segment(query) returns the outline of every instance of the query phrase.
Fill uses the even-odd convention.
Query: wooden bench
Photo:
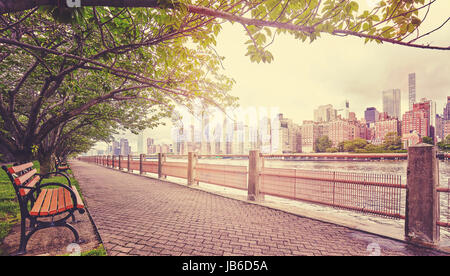
[[[66,163],[68,162],[63,162],[58,159],[58,160],[55,161],[55,166],[56,172],[61,172],[67,174],[67,172],[70,168],[68,164]]]
[[[68,176],[60,172],[52,172],[45,175],[39,175],[32,162],[24,164],[10,167],[2,166],[9,177],[17,195],[21,213],[21,234],[20,239],[19,254],[26,254],[26,247],[29,240],[34,233],[39,230],[51,227],[67,227],[72,231],[75,237],[75,242],[79,242],[79,236],[77,231],[73,226],[65,221],[70,217],[74,218],[74,212],[78,210],[80,214],[84,213],[84,205],[76,188],[72,186]],[[42,184],[41,181],[52,175],[63,175],[67,180],[69,185],[53,182]],[[27,232],[26,222],[27,218],[30,222],[28,231]],[[50,222],[48,218],[51,218]]]

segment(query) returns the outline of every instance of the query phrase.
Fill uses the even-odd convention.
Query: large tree
[[[0,86],[0,139],[2,150],[12,154],[19,161],[29,160],[36,152],[40,162],[47,163],[57,144],[71,133],[70,127],[77,129],[76,123],[84,125],[104,116],[111,120],[120,121],[125,127],[136,130],[155,125],[160,118],[169,116],[175,105],[179,103],[189,107],[196,103],[223,105],[233,104],[235,99],[227,94],[233,80],[219,74],[220,58],[210,47],[214,42],[214,30],[208,19],[164,10],[104,8],[93,8],[77,10],[78,21],[65,23],[66,17],[59,18],[59,9],[45,9],[0,16],[0,31],[3,39],[9,41],[0,48],[0,76],[3,80]]]

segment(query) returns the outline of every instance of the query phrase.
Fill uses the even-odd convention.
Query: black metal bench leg
[[[21,227],[20,242],[18,254],[20,255],[22,254],[26,254],[26,247],[28,239],[27,240],[26,233],[26,220],[22,215],[21,222]]]
[[[71,225],[67,223],[66,223],[62,226],[64,226],[71,230],[74,235],[75,239],[75,241],[73,242],[78,243],[80,242],[79,235],[76,229]]]

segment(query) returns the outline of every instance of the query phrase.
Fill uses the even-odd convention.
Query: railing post
[[[114,170],[115,166],[115,155],[112,155],[112,167]]]
[[[143,171],[143,162],[145,158],[145,154],[140,154],[140,158],[139,169],[141,176],[144,172]]]
[[[439,176],[438,161],[436,157],[436,147],[428,144],[419,144],[408,148],[407,186],[406,193],[405,218],[405,238],[410,242],[428,246],[437,246],[439,242],[439,227],[437,224],[439,217],[439,198],[437,192],[437,188],[439,185]]]
[[[187,180],[187,184],[190,186],[195,184],[196,174],[195,168],[198,160],[197,155],[195,152],[189,152],[188,155],[188,163]]]
[[[106,167],[109,167],[110,154],[109,156],[108,154],[107,159]]]
[[[249,160],[248,183],[248,200],[253,201],[259,201],[263,199],[262,195],[260,193],[260,176],[262,165],[262,158],[261,158],[259,150],[250,150],[249,153]]]
[[[121,155],[119,155],[118,158],[118,167],[120,172],[122,170],[122,166],[121,168],[122,164],[122,160],[123,156]]]
[[[127,171],[130,172],[130,161],[131,155],[128,155],[127,160]]]

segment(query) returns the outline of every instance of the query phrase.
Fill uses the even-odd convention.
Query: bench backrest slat
[[[15,166],[8,168],[8,171],[12,174],[21,172],[32,167],[33,167],[33,163],[31,162],[23,164],[16,166]]]
[[[34,169],[30,171],[29,171],[24,174],[20,176],[15,178],[14,181],[17,186],[21,185],[25,183],[37,173],[37,171],[38,170]]]
[[[41,178],[37,174],[37,170],[33,168],[33,163],[29,162],[21,165],[13,166],[8,168],[4,167],[10,178],[15,188],[17,195],[22,197],[28,195],[31,190],[30,188],[34,188]]]

